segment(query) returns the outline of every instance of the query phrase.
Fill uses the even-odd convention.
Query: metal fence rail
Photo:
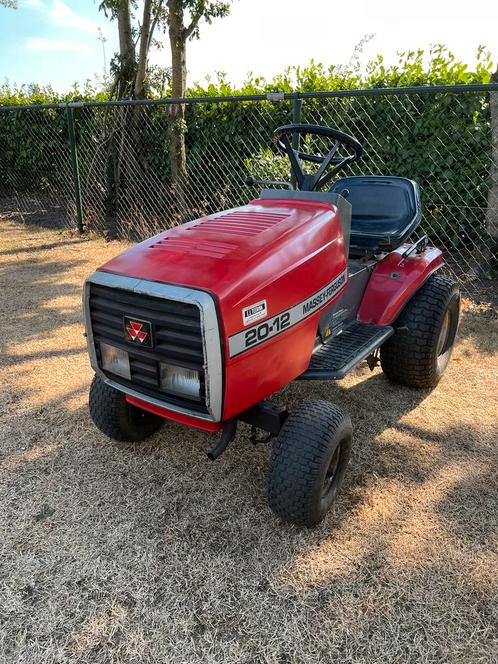
[[[365,157],[343,174],[401,175],[418,181],[422,194],[423,216],[422,231],[429,234],[432,241],[446,250],[449,266],[469,293],[478,290],[493,273],[497,239],[494,227],[498,214],[490,187],[498,187],[498,162],[492,143],[490,103],[498,93],[498,85],[470,85],[339,91],[204,98],[74,103],[0,107],[0,212],[8,210],[36,223],[84,228],[115,237],[138,240],[192,218],[244,203],[258,192],[242,185],[248,172],[260,178],[289,178],[288,162],[271,149],[271,133],[276,126],[294,121],[335,126],[355,136],[365,146]],[[171,177],[169,147],[171,132],[170,105],[185,103],[187,178],[181,198]]]

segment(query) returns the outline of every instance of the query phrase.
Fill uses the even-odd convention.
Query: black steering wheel
[[[299,189],[305,191],[319,191],[341,170],[348,164],[360,158],[363,152],[361,144],[353,137],[339,130],[317,125],[303,124],[289,124],[277,128],[273,134],[273,143],[281,151],[289,156],[291,167]],[[333,139],[334,143],[330,151],[324,156],[305,153],[293,146],[293,139],[308,135]],[[311,175],[305,174],[302,169],[299,160],[320,164],[315,174]],[[347,147],[349,152],[345,157],[335,156],[341,146]],[[334,167],[328,170],[330,166]]]

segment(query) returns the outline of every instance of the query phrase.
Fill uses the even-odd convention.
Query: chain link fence
[[[380,89],[184,100],[187,180],[183,184],[181,194],[172,178],[169,152],[171,136],[170,106],[179,100],[129,102],[81,103],[0,108],[0,210],[43,225],[77,227],[118,238],[140,240],[176,224],[226,208],[238,206],[257,196],[258,190],[243,185],[248,172],[258,178],[290,179],[288,160],[273,151],[270,137],[277,126],[295,121],[332,126],[354,135],[365,147],[364,159],[351,165],[342,175],[401,175],[416,180],[421,188],[423,212],[422,233],[427,233],[433,243],[445,250],[449,268],[470,294],[483,290],[496,270],[498,171],[497,140],[493,143],[492,102],[498,91],[497,85]]]

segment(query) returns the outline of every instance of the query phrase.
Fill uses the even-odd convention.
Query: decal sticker
[[[242,312],[243,323],[245,327],[250,324],[267,316],[267,307],[266,300],[261,301],[243,309]]]
[[[347,282],[347,269],[319,291],[300,303],[280,313],[264,322],[260,323],[229,337],[229,353],[231,358],[236,356],[266,341],[298,323],[311,315],[334,297]]]

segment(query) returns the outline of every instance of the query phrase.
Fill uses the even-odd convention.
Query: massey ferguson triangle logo
[[[125,316],[124,319],[125,337],[127,341],[138,345],[152,347],[152,331],[150,322],[141,320],[134,319]]]
[[[131,321],[130,326],[126,328],[129,335],[133,341],[137,340],[142,344],[148,336],[148,332],[142,331],[143,324],[135,321]]]

